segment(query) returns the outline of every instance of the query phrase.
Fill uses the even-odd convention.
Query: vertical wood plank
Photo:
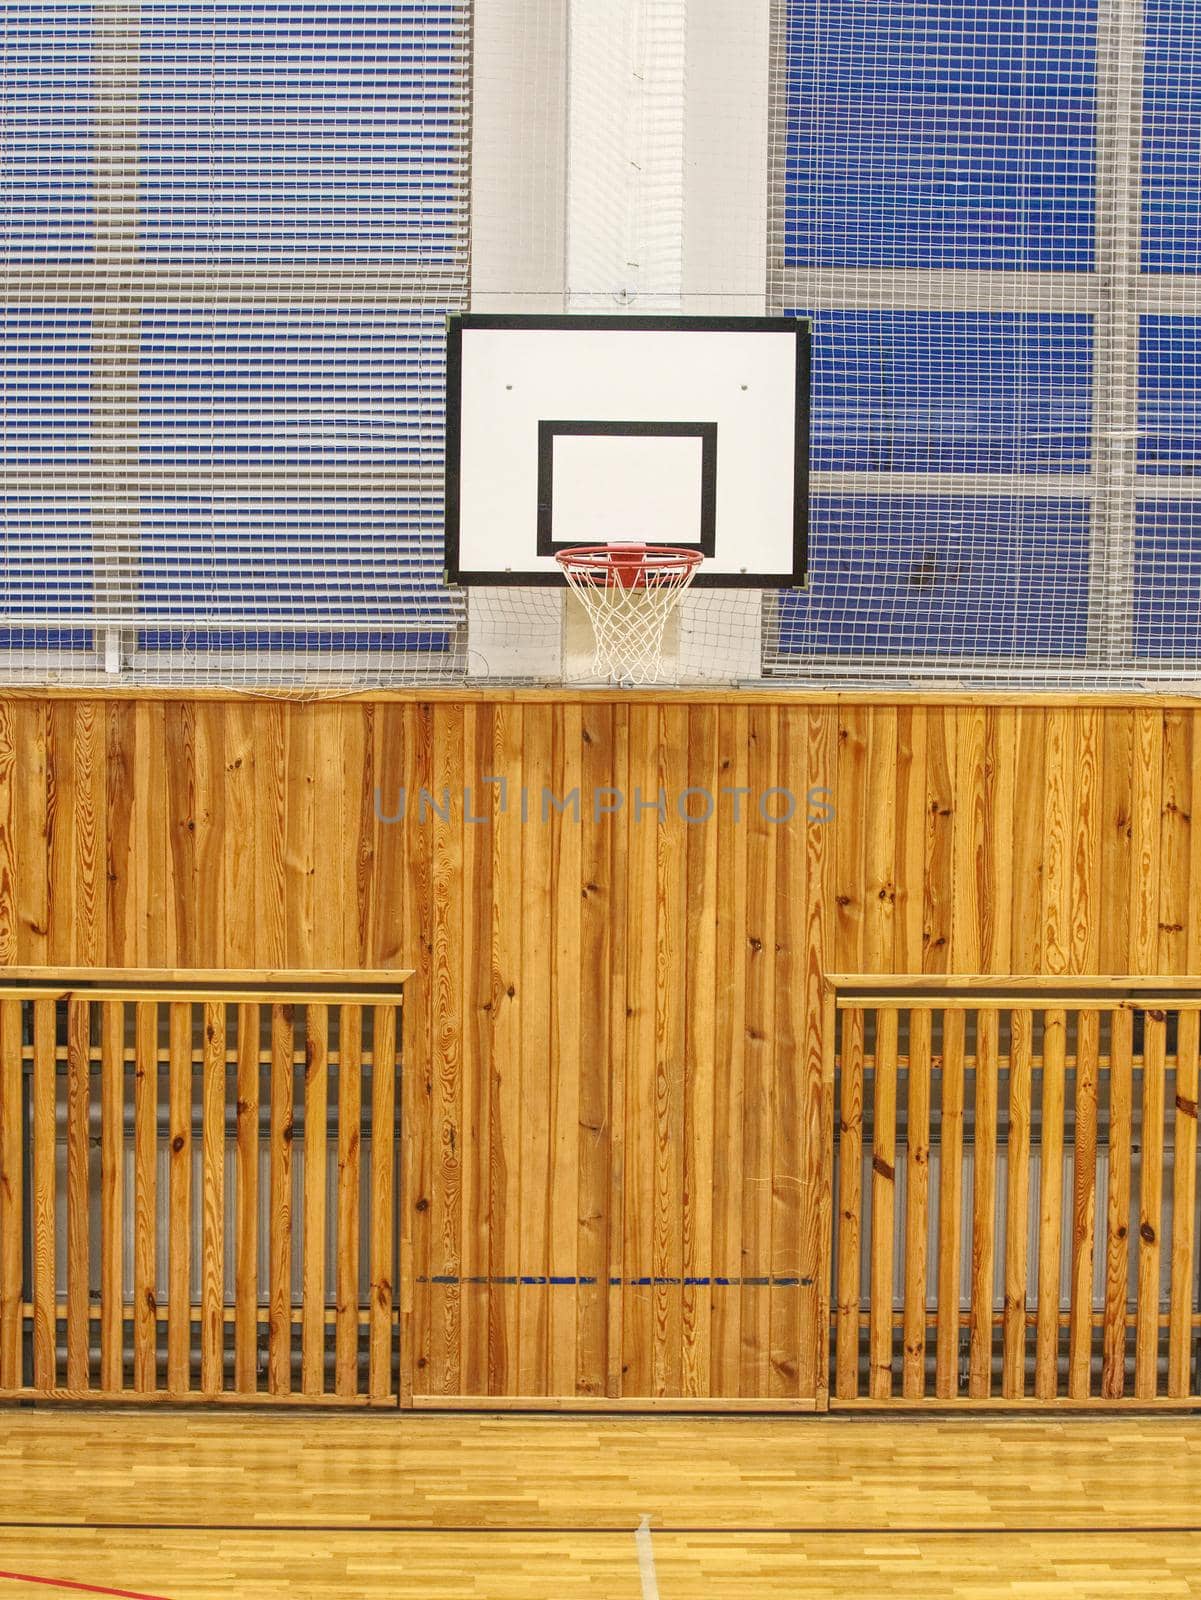
[[[106,942],[106,899],[107,879],[103,868],[104,854],[106,775],[104,769],[105,728],[102,705],[86,700],[75,703],[74,731],[73,792],[75,863],[74,880],[75,960],[84,965],[100,964]]]
[[[17,746],[21,751],[21,759],[12,770],[13,825],[16,848],[16,880],[14,888],[16,914],[12,960],[31,965],[44,965],[48,959],[48,910],[46,864],[47,770],[49,731],[49,703],[30,700],[19,703],[14,709]],[[108,838],[113,838],[114,824],[111,815],[107,820]],[[108,872],[110,892],[114,885],[111,861]],[[107,936],[104,945],[106,959],[110,958]],[[0,784],[0,806],[3,802],[3,784]]]
[[[977,1012],[972,1258],[969,1347],[969,1395],[973,1398],[987,1398],[992,1390],[993,1297],[995,1246],[998,1062],[998,1014],[994,1008],[983,1008]]]
[[[1155,1397],[1158,1387],[1160,1272],[1162,1217],[1166,1015],[1158,1009],[1144,1012],[1144,1038],[1139,1226],[1135,1374],[1135,1393],[1140,1400]]]
[[[583,1146],[580,1136],[583,1041],[581,1035],[582,992],[597,980],[594,973],[581,982],[582,848],[579,803],[583,732],[581,706],[565,706],[552,724],[551,799],[541,798],[538,826],[547,828],[550,859],[551,974],[550,979],[551,1094],[548,1108],[549,1148],[548,1202],[550,1210],[549,1256],[551,1276],[563,1280],[550,1288],[548,1312],[548,1388],[552,1394],[575,1394],[580,1366],[578,1343],[580,1317],[579,1252],[582,1217],[579,1195]]]
[[[864,1077],[864,1012],[857,1007],[842,1011],[841,1086],[838,1152],[839,1198],[837,1318],[835,1387],[838,1398],[856,1398],[859,1392],[859,1357],[862,1209],[862,1148]]]
[[[1102,1397],[1120,1398],[1125,1388],[1126,1329],[1129,1271],[1129,1233],[1131,1190],[1133,1070],[1133,1015],[1127,1008],[1112,1013],[1110,1059],[1109,1170],[1107,1204],[1106,1284],[1103,1324]]]
[[[897,783],[898,731],[896,707],[873,706],[869,713],[865,803],[866,811],[863,954],[863,971],[886,972],[894,970],[895,952],[896,897]]]
[[[258,817],[255,796],[255,706],[251,703],[235,700],[226,704],[224,724],[224,790],[225,846],[223,856],[223,889],[225,912],[223,959],[235,967],[252,968],[260,964],[256,935],[255,892]],[[259,1100],[256,1086],[255,1103]]]
[[[1097,1211],[1097,1079],[1100,1071],[1099,1060],[1100,1015],[1095,1011],[1081,1011],[1076,1018],[1076,1114],[1075,1173],[1071,1195],[1071,1319],[1068,1340],[1068,1394],[1080,1401],[1088,1396],[1092,1378],[1092,1269]]]
[[[625,959],[618,959],[615,952],[611,967],[609,1034],[612,1062],[610,1077],[607,1255],[610,1286],[607,1301],[606,1350],[606,1396],[619,1397],[624,1391],[624,1293],[625,1121],[627,1058],[628,969]],[[612,881],[612,914],[615,943],[623,949],[631,893],[629,812],[608,822]],[[623,794],[629,794],[629,706],[620,704],[613,709],[613,741],[609,782]]]
[[[164,704],[165,768],[165,822],[173,895],[169,911],[176,962],[182,965],[197,965],[196,913],[199,902],[196,845],[196,702],[181,700]]]
[[[71,965],[76,959],[76,904],[75,885],[76,855],[75,836],[77,821],[75,810],[75,707],[69,699],[51,703],[48,721],[45,846],[47,932],[47,957],[53,965]],[[134,861],[141,871],[148,857],[144,840],[149,829],[144,824],[138,831],[139,846]],[[146,964],[143,918],[139,918],[139,933],[143,935],[135,960]],[[141,808],[145,812],[149,796],[141,795]]]
[[[1073,825],[1071,869],[1069,961],[1072,973],[1097,972],[1100,949],[1101,895],[1101,868],[1103,821],[1100,769],[1102,734],[1101,712],[1092,705],[1077,707],[1074,718],[1073,787]]]
[[[936,1393],[940,1399],[957,1395],[960,1336],[960,1254],[962,1199],[963,1134],[965,1083],[965,1012],[951,1008],[943,1013],[938,1250],[938,1305],[936,1339]]]
[[[1169,1328],[1168,1393],[1176,1399],[1196,1392],[1189,1387],[1193,1341],[1192,1312],[1196,1297],[1194,1285],[1195,1224],[1197,1195],[1198,1057],[1200,1013],[1194,1010],[1179,1012],[1177,1052]]]
[[[34,1384],[41,1390],[54,1389],[57,1379],[57,1323],[55,1266],[56,1207],[56,1002],[46,999],[34,1001],[33,1164]],[[105,1258],[108,1263],[113,1241],[113,1198],[107,1182],[104,1186],[105,1220]],[[120,1388],[119,1363],[115,1383],[112,1379],[112,1330],[109,1322],[109,1335],[102,1364],[102,1388]],[[106,1174],[111,1173],[112,1137],[107,1116],[111,1106],[105,1105]],[[115,1196],[118,1250],[120,1237],[120,1192]],[[114,1309],[119,1320],[121,1308],[119,1276]],[[112,1287],[106,1274],[106,1317],[112,1315],[107,1291]]]
[[[1163,741],[1163,711],[1158,707],[1140,707],[1134,714],[1133,784],[1131,826],[1131,857],[1128,890],[1130,897],[1130,973],[1149,974],[1156,970],[1159,944],[1160,853]]]
[[[1038,973],[1044,970],[1044,927],[1042,913],[1042,890],[1044,867],[1044,805],[1037,803],[1045,791],[1046,753],[1046,712],[1043,707],[1025,706],[1016,711],[1016,762],[1024,803],[1016,804],[1013,833],[1012,864],[1011,951],[1012,971],[1020,973]]]
[[[271,1394],[286,1394],[291,1391],[292,1301],[292,1144],[294,1129],[294,1013],[291,1005],[273,1004],[271,1013],[270,1216],[270,1273],[268,1385]]]
[[[833,943],[835,971],[843,972],[864,971],[864,904],[866,885],[866,784],[869,711],[863,706],[847,705],[838,709],[838,758],[836,780],[836,806],[838,821],[835,845],[836,867]]]
[[[830,1257],[833,1246],[835,1078],[837,1027],[835,992],[827,980],[832,934],[826,912],[834,893],[835,850],[831,804],[837,783],[837,711],[832,705],[808,707],[802,724],[804,741],[803,783],[806,808],[804,896],[803,1026],[801,1104],[803,1133],[800,1232],[800,1284],[797,1326],[797,1394],[812,1397],[820,1410],[828,1405],[830,1376]]]
[[[922,972],[947,972],[951,967],[954,884],[953,878],[956,790],[955,708],[931,705],[926,712],[927,748],[926,781],[925,880],[924,884]],[[844,827],[840,811],[837,825],[840,835]]]
[[[1012,961],[1016,812],[1018,801],[1017,747],[1018,711],[1012,707],[992,706],[987,709],[984,760],[983,875],[980,899],[981,971],[1002,974],[1015,970]],[[1025,801],[1025,777],[1022,781],[1022,805]]]
[[[906,1398],[920,1398],[925,1392],[926,1377],[928,1236],[932,1014],[927,1007],[914,1007],[909,1010],[909,1055],[907,1129],[907,1175],[903,1341],[903,1390]]]
[[[102,1005],[101,1084],[101,1317],[100,1388],[107,1392],[120,1391],[124,1387],[123,1358],[124,1330],[123,1299],[124,1205],[124,1089],[125,1007],[122,1001],[109,1001]],[[53,1074],[54,1003],[35,1003],[35,1074],[40,1053],[49,1055],[48,1070]],[[53,1114],[53,1077],[49,1089],[49,1111]],[[45,1036],[47,1050],[39,1052],[38,1035]],[[53,1171],[51,1167],[49,1196],[53,1198]],[[40,1014],[45,1007],[48,1012],[44,1022]]]
[[[88,1215],[89,1207],[90,1029],[91,1009],[86,999],[68,1001],[67,1148],[67,1380],[69,1388],[80,1391],[90,1388],[89,1352],[90,1316]],[[16,1004],[19,1015],[20,1002],[2,1002],[5,1006]]]
[[[1191,901],[1197,898],[1196,885],[1190,882],[1192,781],[1193,753],[1192,749],[1193,711],[1168,707],[1162,711],[1163,742],[1161,808],[1158,831],[1161,868],[1159,886],[1157,972],[1176,975],[1188,971],[1188,939]]]
[[[18,708],[10,699],[2,699],[0,703],[0,964],[11,964],[19,959],[18,905],[20,810],[20,793],[17,763],[17,743],[20,727]]]
[[[898,1015],[891,1006],[876,1012],[872,1205],[871,1230],[871,1293],[869,1331],[870,1359],[870,1393],[873,1399],[888,1399],[892,1394],[893,1300],[893,1225],[895,1210],[895,1160]]]
[[[1073,1210],[1072,1271],[1069,1346],[1069,1394],[1074,1398],[1088,1398],[1091,1386],[1092,1323],[1092,1289],[1095,1248],[1097,1134],[1098,1130],[1099,1016],[1096,1011],[1080,1011],[1077,1017],[1077,1046],[1076,1069]]]
[[[465,1392],[480,1395],[488,1393],[488,1357],[490,1149],[489,1110],[491,1078],[491,1017],[495,1001],[491,956],[492,853],[490,788],[480,780],[492,770],[492,712],[487,703],[465,709],[464,746],[469,778],[464,800],[463,876],[466,887],[463,906],[462,991],[465,998],[463,1045],[462,1275],[463,1384]],[[607,1062],[602,1041],[597,1043]],[[603,1379],[595,1392],[603,1392]],[[581,1148],[586,1147],[581,1128]]]
[[[395,1184],[395,1142],[394,1138],[397,1028],[397,1007],[381,1005],[374,1010],[372,1056],[372,1123],[369,1345],[369,1396],[378,1403],[395,1393],[392,1370],[395,1235],[394,1226]]]
[[[514,913],[522,895],[521,825],[518,797],[524,782],[522,707],[496,707],[493,724],[493,759],[490,771],[503,781],[494,787],[494,804],[491,927],[493,994],[491,1047],[493,1067],[489,1113],[491,1141],[490,1155],[489,1362],[489,1393],[519,1393],[517,1334],[517,1289],[501,1281],[521,1272],[520,1147],[522,1018],[524,998],[523,919]]]
[[[254,1393],[258,1387],[258,1225],[261,1013],[258,1004],[241,1003],[237,1015],[236,1195],[235,1328],[235,1390],[240,1393]]]
[[[927,710],[923,705],[898,707],[897,716],[895,936],[894,949],[895,971],[916,973],[922,969],[922,933],[924,890],[924,862],[926,823],[926,742]],[[822,773],[819,782],[827,782],[828,774]]]
[[[134,851],[136,847],[133,819],[137,757],[135,704],[125,699],[106,702],[106,872],[108,892],[106,898],[106,959],[116,965],[137,965]],[[44,937],[48,926],[48,911],[43,878],[40,917]],[[48,948],[43,937],[43,959]],[[43,791],[42,802],[44,813],[46,796]]]
[[[168,1246],[169,1254],[167,1350],[168,1390],[179,1394],[190,1387],[191,1308],[190,1303],[191,1252],[191,1221],[192,1005],[173,1001],[169,1013],[169,1201]]]
[[[0,1387],[15,1388],[22,1384],[22,1238],[24,1229],[22,1151],[22,1033],[21,1002],[16,999],[0,1000]]]
[[[263,967],[284,967],[287,963],[287,926],[288,885],[286,833],[287,821],[288,738],[291,727],[289,709],[280,703],[258,703],[254,709],[254,779],[256,848],[254,858],[254,959],[249,965]]]
[[[312,1003],[307,1007],[305,1031],[303,1268],[302,1321],[302,1385],[305,1395],[320,1395],[325,1389],[326,1224],[327,1150],[328,1142],[328,1007]]]
[[[1040,969],[1050,974],[1067,973],[1071,966],[1071,916],[1073,816],[1075,800],[1074,747],[1074,708],[1053,706],[1045,712],[1046,741],[1045,774],[1043,793],[1044,870],[1042,881],[1043,948]]]
[[[773,1054],[776,1042],[775,935],[778,882],[776,871],[776,827],[768,821],[763,798],[776,781],[775,718],[765,707],[751,707],[749,717],[748,783],[751,790],[746,807],[747,891],[747,943],[744,965],[746,989],[746,1041],[744,1054],[742,1394],[759,1397],[770,1393],[770,1292],[764,1281],[770,1266],[773,1173],[777,1112],[773,1100],[774,1078]],[[667,993],[671,986],[666,976],[673,946],[661,936],[658,959],[660,989]],[[676,1168],[661,1155],[661,1171],[675,1178]],[[673,1262],[663,1257],[663,1275],[671,1276]],[[671,1188],[660,1181],[670,1204]],[[678,1059],[673,1047],[668,1058]]]
[[[716,817],[686,824],[684,875],[686,906],[683,942],[686,983],[684,990],[684,1161],[683,1308],[681,1314],[683,1365],[681,1388],[686,1395],[708,1395],[712,1384],[713,1232],[713,1095],[716,1073]],[[718,748],[718,713],[715,706],[693,706],[688,716],[688,789],[701,790],[694,801],[697,817],[705,811],[705,794],[717,801],[716,752]],[[772,1349],[791,1346],[786,1317],[772,1303]],[[776,1258],[776,1229],[784,1230],[776,1189],[772,1191],[772,1270],[787,1270]],[[790,963],[790,950],[779,951],[779,962]]]
[[[625,1114],[624,1252],[626,1282],[623,1295],[623,1393],[648,1396],[654,1392],[654,1239],[656,1156],[657,1009],[656,976],[660,913],[658,886],[659,855],[657,814],[650,808],[658,785],[657,717],[654,705],[637,704],[629,707],[630,826],[629,833],[630,889],[627,930],[627,1000]],[[745,961],[737,970],[737,979],[744,979]]]
[[[1032,1014],[1028,1009],[1014,1009],[1011,1014],[1008,1165],[1006,1208],[1006,1251],[1003,1338],[1003,1396],[1008,1399],[1022,1398],[1025,1391],[1026,1311],[1028,1256],[1029,1153],[1030,1149],[1032,1076]]]
[[[217,1394],[224,1388],[225,1208],[226,1071],[227,1032],[225,1002],[213,1001],[204,1006],[202,1068],[203,1163],[202,1178],[202,1226],[201,1385],[206,1394]],[[206,892],[203,877],[201,892]]]
[[[713,1204],[713,1275],[723,1281],[714,1288],[711,1351],[712,1393],[722,1397],[738,1396],[741,1388],[742,1296],[723,1285],[741,1278],[744,1192],[742,1127],[743,1119],[746,1017],[746,986],[739,981],[747,941],[746,878],[747,865],[745,829],[734,821],[733,792],[747,788],[747,752],[749,737],[746,706],[722,706],[718,714],[718,770],[716,928],[716,1057],[720,1065],[714,1084],[713,1132],[715,1189]],[[636,894],[638,875],[631,862],[629,923],[637,920]]]
[[[1132,848],[1134,713],[1126,708],[1107,708],[1102,714],[1101,749],[1101,824],[1100,865],[1102,892],[1098,906],[1100,971],[1107,973],[1133,972],[1130,935]]]
[[[456,1393],[462,1390],[462,1192],[464,1155],[462,1144],[464,994],[461,987],[463,966],[464,829],[455,807],[445,801],[460,785],[464,752],[464,707],[447,705],[436,707],[432,753],[434,794],[437,804],[421,827],[432,835],[431,884],[432,947],[431,956],[432,1054],[428,1100],[429,1132],[427,1211],[429,1251],[428,1329],[429,1351],[424,1387],[431,1393]],[[536,812],[528,832],[540,831]],[[548,1200],[543,1188],[540,1201],[544,1207]]]
[[[362,1094],[362,1010],[357,1004],[345,1003],[339,1009],[339,1075],[338,1192],[335,1348],[335,1392],[348,1397],[359,1393],[358,1330]]]
[[[591,1281],[580,1285],[578,1297],[576,1391],[584,1395],[606,1394],[608,1348],[609,1264],[611,1084],[621,1065],[613,1024],[614,944],[622,945],[616,921],[617,892],[614,821],[595,816],[596,797],[603,786],[612,786],[615,754],[614,708],[588,705],[582,708],[582,798],[579,927],[579,1000],[576,1020],[579,1027],[579,1220],[578,1264],[580,1276]]]
[[[157,1389],[157,1287],[156,1264],[157,1196],[158,1006],[152,1001],[138,1001],[136,1006],[135,1065],[135,1098],[134,1293],[134,1389],[143,1394]]]
[[[1066,1012],[1053,1007],[1044,1013],[1042,1115],[1040,1157],[1040,1208],[1035,1393],[1039,1399],[1052,1399],[1057,1394],[1061,1258],[1066,1038]]]
[[[195,706],[194,857],[196,900],[191,910],[191,938],[199,965],[216,968],[226,964],[225,935],[225,886],[224,857],[233,846],[225,815],[226,772],[224,763],[226,702],[198,701]]]
[[[984,969],[984,923],[988,915],[987,846],[986,823],[988,802],[985,773],[986,713],[982,706],[957,707],[954,719],[956,794],[952,849],[952,901],[950,966],[953,971],[979,972]]]

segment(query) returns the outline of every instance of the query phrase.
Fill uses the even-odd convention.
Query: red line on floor
[[[114,1597],[118,1600],[163,1600],[163,1597],[69,1580],[0,1570],[0,1579],[84,1592],[91,1594]]]

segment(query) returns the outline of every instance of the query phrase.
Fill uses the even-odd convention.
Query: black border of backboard
[[[445,477],[445,550],[447,582],[467,586],[556,587],[566,583],[559,572],[519,572],[463,571],[459,565],[460,511],[462,335],[464,330],[521,328],[536,330],[672,332],[676,331],[793,334],[797,344],[796,360],[793,571],[779,575],[706,573],[703,567],[694,581],[696,586],[723,588],[805,588],[807,581],[811,359],[811,325],[805,318],[652,316],[638,317],[468,313],[450,315],[447,325],[446,458]]]
[[[663,541],[675,548],[697,550],[710,559],[715,552],[717,439],[717,423],[632,420],[624,421],[568,421],[540,420],[539,425],[537,555],[545,557],[554,556],[557,551],[572,548],[572,543],[552,538],[553,512],[554,440],[561,437],[624,437],[689,438],[701,440],[701,496],[699,537],[692,541]]]

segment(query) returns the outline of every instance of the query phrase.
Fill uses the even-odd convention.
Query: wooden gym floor
[[[697,1600],[974,1597],[1201,1597],[1201,1418],[970,1419],[424,1416],[189,1413],[48,1409],[0,1412],[0,1600],[81,1592],[185,1600],[213,1597],[369,1600],[482,1596],[519,1600]]]

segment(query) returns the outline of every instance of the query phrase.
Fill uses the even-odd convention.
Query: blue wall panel
[[[785,260],[799,266],[1055,269],[1087,270],[1093,263],[1096,0],[1036,4],[967,0],[790,0],[788,44],[788,131]]]
[[[1088,471],[1091,453],[1091,320],[1083,315],[837,310],[814,315],[812,465],[816,470],[1030,473]]]

